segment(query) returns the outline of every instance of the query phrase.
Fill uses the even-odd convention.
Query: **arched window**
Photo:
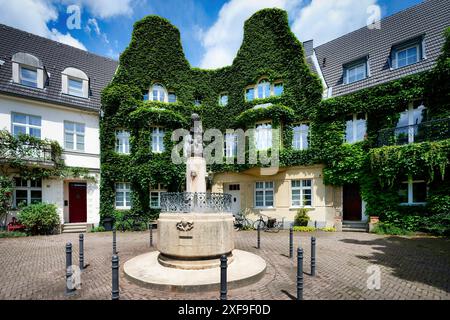
[[[263,79],[258,83],[257,90],[257,94],[259,99],[266,98],[270,96],[270,82],[265,79]]]
[[[13,82],[18,83],[25,86],[43,89],[45,81],[44,76],[44,68],[42,62],[36,57],[30,54],[22,52],[18,52],[12,56],[12,73]]]
[[[152,87],[150,94],[150,100],[153,101],[166,102],[167,93],[166,92],[165,88],[160,84],[154,84]]]
[[[87,75],[82,71],[76,68],[68,67],[62,73],[62,92],[69,95],[87,98],[89,97],[89,79]]]

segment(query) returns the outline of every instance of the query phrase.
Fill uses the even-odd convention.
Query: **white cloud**
[[[51,21],[56,21],[58,17],[58,13],[56,9],[49,1],[41,0],[24,0],[18,1],[4,0],[0,0],[0,22],[7,25],[63,43],[85,50],[86,50],[85,46],[78,40],[74,38],[68,33],[65,34],[61,33],[55,29],[50,30],[46,24]]]
[[[95,34],[99,37],[103,39],[104,42],[108,44],[110,43],[106,33],[104,33],[101,31],[97,21],[95,18],[91,18],[89,19],[88,19],[87,23],[84,29],[86,32],[90,34],[92,30],[94,30]]]
[[[205,51],[200,63],[201,68],[216,68],[231,64],[242,42],[244,21],[257,11],[262,9],[275,7],[287,10],[292,24],[292,30],[301,41],[313,39],[315,45],[326,42],[365,25],[368,18],[367,6],[376,4],[377,0],[313,0],[305,6],[302,0],[231,0],[221,7],[217,21],[208,30],[199,30],[197,34]]]
[[[122,15],[129,16],[133,15],[133,5],[139,0],[65,0],[64,3],[68,5],[73,4],[77,4],[88,9],[92,14],[94,16],[104,19]]]
[[[238,0],[232,0],[222,6],[218,19],[211,28],[206,31],[197,32],[202,39],[201,43],[205,50],[205,53],[201,60],[200,67],[205,68],[216,68],[231,64],[242,41],[243,35],[243,27],[244,21],[248,19],[252,14],[261,9],[270,7],[287,8],[291,3],[301,1],[299,0],[248,0],[244,1]]]
[[[367,20],[369,16],[366,9],[371,5],[376,4],[377,0],[313,0],[310,4],[301,10],[297,17],[295,17],[292,30],[302,42],[313,38],[315,46],[322,44],[366,25]]]

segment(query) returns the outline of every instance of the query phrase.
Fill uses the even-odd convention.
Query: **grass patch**
[[[381,235],[405,235],[409,236],[414,234],[414,232],[395,226],[389,224],[381,223],[383,222],[378,222],[375,226],[372,232]]]
[[[8,232],[0,231],[0,238],[9,238],[22,237],[26,237],[27,235],[26,233],[22,232],[14,231]]]

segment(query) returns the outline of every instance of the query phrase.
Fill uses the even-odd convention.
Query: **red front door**
[[[360,190],[359,185],[354,184],[350,185],[343,185],[343,220],[356,221],[361,221],[362,217],[362,202],[360,194]]]
[[[86,222],[87,218],[87,208],[86,189],[87,191],[86,183],[69,183],[69,217],[70,223],[82,222]]]

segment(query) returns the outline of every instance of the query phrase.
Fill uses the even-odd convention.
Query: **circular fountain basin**
[[[230,263],[233,259],[233,255],[231,253],[234,248],[234,238],[233,217],[231,213],[161,213],[158,220],[158,242],[157,247],[160,254],[157,259],[162,265],[174,268],[185,269],[204,269],[216,267],[220,265],[220,255],[227,255]]]
[[[159,263],[158,258],[159,252],[153,251],[135,257],[127,261],[124,265],[124,272],[128,279],[142,286],[153,289],[164,290],[174,292],[195,292],[216,290],[218,291],[220,287],[220,275],[221,271],[220,267],[196,270],[188,270],[169,267],[164,266]],[[227,283],[229,289],[245,286],[256,282],[262,278],[266,269],[266,262],[260,257],[252,253],[235,249],[232,253],[234,258],[233,262],[228,265],[227,272]]]

